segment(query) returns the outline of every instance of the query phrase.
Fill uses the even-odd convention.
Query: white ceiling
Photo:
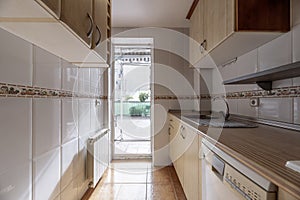
[[[112,0],[112,26],[115,27],[178,27],[188,27],[188,22],[185,18],[192,4],[193,0]]]

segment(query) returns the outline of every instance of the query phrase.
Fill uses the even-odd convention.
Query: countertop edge
[[[264,167],[255,162],[255,160],[252,160],[244,156],[240,153],[236,151],[216,140],[212,138],[206,134],[208,129],[208,127],[197,127],[194,122],[193,124],[191,121],[181,118],[181,112],[173,111],[169,111],[169,114],[172,114],[173,116],[189,125],[193,128],[197,130],[197,132],[203,136],[204,137],[216,143],[216,146],[235,159],[251,169],[260,175],[269,180],[280,188],[284,190],[292,195],[296,198],[300,199],[300,187],[299,187],[275,173],[271,170]],[[282,129],[283,131],[286,129],[280,128],[277,129]],[[262,126],[266,126],[268,125],[264,125]]]

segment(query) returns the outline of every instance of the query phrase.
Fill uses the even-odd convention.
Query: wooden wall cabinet
[[[62,58],[71,63],[80,67],[108,67],[107,62],[108,58],[107,55],[110,50],[107,44],[105,47],[105,56],[101,57],[100,51],[94,48],[98,45],[93,45],[97,42],[100,35],[96,27],[103,29],[101,32],[101,40],[105,40],[110,31],[110,18],[107,18],[108,6],[103,3],[99,4],[97,0],[29,0],[23,1],[15,0],[11,0],[1,4],[0,12],[0,27],[39,47],[44,49],[57,56]],[[105,12],[106,8],[106,13],[99,15],[97,13]],[[111,0],[105,0],[110,3]],[[101,12],[97,10],[101,8]],[[109,26],[109,32],[107,30]],[[94,2],[96,7],[94,7]]]
[[[265,0],[251,0],[247,1],[241,0],[199,0],[196,8],[190,20],[190,34],[201,46],[197,48],[190,48],[191,60],[191,65],[209,54],[213,59],[217,66],[221,65],[260,46],[290,30],[290,0],[277,0],[273,1]],[[197,54],[196,58],[193,54]]]
[[[92,38],[94,30],[93,9],[93,1],[91,0],[62,0],[61,5],[61,13],[60,20],[63,22],[68,26],[82,39],[86,42],[89,47],[92,47]]]
[[[48,11],[52,13],[54,17],[56,17],[58,19],[60,18],[61,8],[61,0],[35,0],[39,3],[45,8],[49,10]]]
[[[108,64],[109,64],[110,50],[110,46],[111,18],[111,4],[109,0],[94,0],[93,16],[94,18],[94,30],[97,32],[93,34],[93,38],[92,47],[105,61],[106,59]]]

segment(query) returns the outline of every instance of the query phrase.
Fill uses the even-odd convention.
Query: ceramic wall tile
[[[105,79],[106,81],[105,76],[109,75],[108,74],[108,69],[104,68],[99,68],[99,87],[98,85],[99,89],[99,94],[101,95],[105,95],[108,93],[103,93],[106,91],[103,89],[109,88],[106,86],[108,86],[106,82],[105,83]]]
[[[213,91],[212,92],[213,88],[212,75],[212,72],[213,74],[212,69],[200,69],[200,75],[201,73],[200,82],[200,86],[201,94],[203,94],[203,92],[201,91],[204,91],[207,95],[207,91],[210,95]]]
[[[177,110],[180,109],[179,100],[169,100],[169,109],[173,110]]]
[[[293,111],[294,117],[294,123],[296,124],[300,124],[300,98],[294,98],[294,113]]]
[[[23,199],[30,200],[32,195],[31,182],[31,136],[32,138],[31,132],[32,104],[30,99],[16,98],[0,98],[0,123],[1,129],[0,134],[1,138],[0,143],[0,158],[1,162],[0,169],[0,180],[1,186],[0,199],[14,200],[15,199]]]
[[[258,48],[258,67],[260,71],[261,71],[286,64],[291,63],[292,61],[292,33],[288,32],[276,39],[275,39],[268,43]]]
[[[239,114],[238,109],[238,101],[240,100],[234,99],[227,99],[228,104],[229,106],[229,110],[230,114]]]
[[[1,162],[0,169],[0,174],[11,168],[12,166],[16,166],[21,165],[28,162],[31,158],[31,134],[32,130],[31,123],[32,113],[31,106],[32,102],[30,99],[16,98],[0,98],[0,123],[1,129],[0,134],[1,138],[0,143],[0,158]]]
[[[240,115],[256,118],[258,117],[258,112],[257,107],[251,107],[250,104],[250,99],[240,99],[237,101],[238,105],[237,106],[238,110],[238,114]]]
[[[63,144],[73,139],[78,137],[78,100],[74,99],[63,99],[62,102],[62,144]]]
[[[78,189],[76,181],[74,180],[75,181],[71,181],[71,183],[61,192],[60,199],[63,200],[76,200],[81,199],[81,196],[77,198],[77,191]]]
[[[61,171],[62,169],[61,176],[61,189],[63,190],[76,178],[78,170],[77,168],[78,160],[77,153],[78,155],[78,139],[75,139],[71,141],[63,145],[62,144],[61,153]]]
[[[296,25],[298,26],[293,27],[292,31],[292,35],[293,47],[292,46],[293,52],[293,62],[295,62],[300,61],[300,24]]]
[[[100,74],[99,69],[95,68],[91,68],[90,71],[90,93],[92,94],[99,95],[100,92],[99,89]]]
[[[0,28],[0,41],[1,45],[0,54],[0,78],[1,82],[8,83],[25,85],[32,86],[32,70],[33,66],[32,61],[32,45],[29,43]]]
[[[56,56],[38,47],[34,46],[34,56],[33,85],[36,86],[54,89],[61,89],[61,59]]]
[[[274,81],[272,83],[272,88],[276,88],[287,87],[293,86],[293,79],[286,79],[282,80]]]
[[[97,101],[99,104],[100,105],[96,105],[96,101],[95,103],[96,100],[90,100],[91,110],[91,128],[92,134],[93,134],[100,129],[100,122],[98,118],[98,112],[100,112],[103,110],[101,109],[103,105],[101,105],[102,102],[99,100],[97,100]]]
[[[207,100],[200,100],[200,111],[211,111],[211,100],[209,99]]]
[[[87,142],[89,135],[87,135],[85,136],[79,137],[78,142],[78,161],[77,170],[78,170],[76,174],[78,175],[78,174],[86,171],[87,155]]]
[[[234,65],[235,65],[237,70],[238,70],[238,75],[241,76],[248,74],[254,73],[257,72],[258,62],[258,50],[256,49],[251,51],[250,52],[243,55],[239,57]]]
[[[157,95],[171,95],[172,93],[167,87],[159,84],[154,84],[154,94]]]
[[[180,99],[179,101],[180,109],[183,110],[193,110],[194,106],[194,100],[190,100]]]
[[[87,135],[90,133],[91,129],[91,117],[90,100],[88,99],[80,99],[78,102],[78,117],[79,135],[82,136]]]
[[[88,68],[79,68],[78,71],[78,89],[79,93],[88,94],[90,94],[90,69]]]
[[[292,123],[293,121],[293,102],[292,98],[261,98],[260,101],[260,105],[258,109],[259,111],[259,118],[272,120],[285,122]]]
[[[64,90],[76,92],[78,91],[78,68],[71,64],[66,61],[62,60],[62,89]]]
[[[84,195],[88,188],[88,179],[87,181],[85,173],[86,172],[82,171],[81,172],[78,176],[76,180],[76,183],[78,187],[78,199],[79,199]]]
[[[27,200],[32,200],[32,166],[31,161],[28,160],[27,162],[22,164],[8,166],[10,167],[4,171],[0,170],[0,181],[1,185],[0,194],[0,199],[7,200],[14,200],[18,199]],[[1,165],[6,164],[5,162],[1,162]],[[11,155],[11,158],[13,158],[13,155]]]
[[[59,99],[34,99],[33,102],[33,155],[38,156],[59,146],[60,145],[61,131],[61,103]]]
[[[46,199],[54,199],[60,192],[60,175],[61,177],[60,168],[60,148],[57,148],[53,150],[35,159],[34,158],[33,167],[33,199],[35,200]]]
[[[296,77],[298,78],[293,78],[293,86],[300,86],[300,77]]]

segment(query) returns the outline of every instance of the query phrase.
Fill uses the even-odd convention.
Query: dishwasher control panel
[[[247,200],[276,200],[276,192],[270,192],[266,191],[241,173],[239,171],[227,164],[226,164],[224,172],[224,175],[223,180],[224,184],[231,188],[233,191],[242,197]]]

